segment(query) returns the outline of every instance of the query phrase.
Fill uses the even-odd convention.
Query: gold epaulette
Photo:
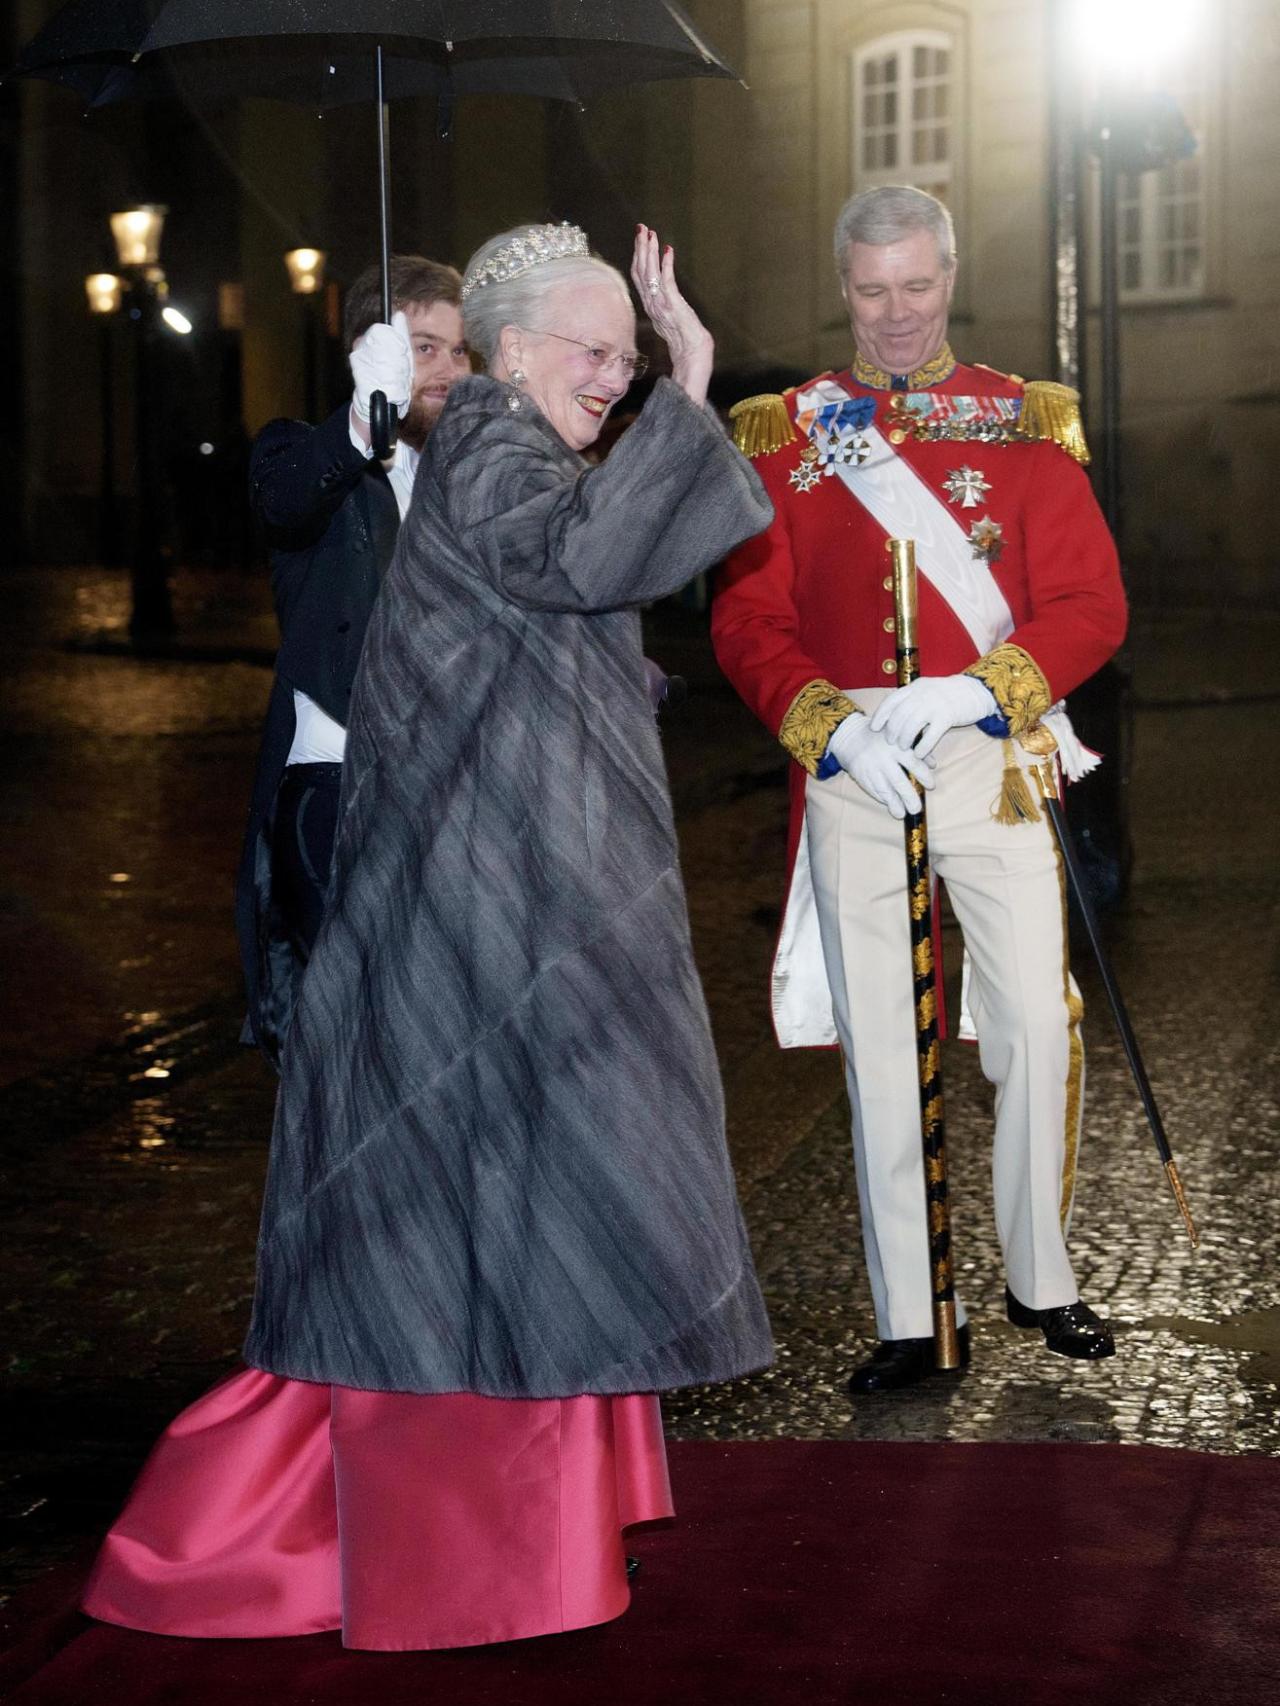
[[[1055,442],[1080,464],[1088,464],[1090,457],[1081,417],[1079,392],[1063,384],[1045,380],[1033,380],[1025,383],[1017,429],[1019,436],[1033,440]]]
[[[769,454],[792,442],[796,435],[783,398],[780,394],[761,394],[743,400],[732,406],[729,413],[735,443],[740,452],[749,457]]]

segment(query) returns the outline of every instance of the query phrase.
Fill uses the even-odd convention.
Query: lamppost
[[[104,565],[112,566],[117,562],[118,544],[115,484],[114,380],[111,321],[120,312],[125,282],[115,273],[93,273],[85,278],[85,287],[89,311],[98,324],[101,420],[98,537],[98,556]]]
[[[1119,194],[1121,177],[1158,168],[1185,151],[1190,135],[1172,103],[1152,89],[1151,79],[1186,43],[1198,9],[1198,0],[1049,0],[1049,62],[1052,68],[1050,174],[1051,285],[1054,377],[1083,391],[1086,387],[1085,304],[1088,295],[1086,173],[1090,154],[1097,160],[1099,338],[1096,482],[1100,504],[1123,555],[1121,283]],[[1130,668],[1122,653],[1072,695],[1072,712],[1085,742],[1108,755],[1110,762],[1069,792],[1068,800],[1073,829],[1099,905],[1115,904],[1127,890],[1132,853],[1127,814],[1132,735]]]
[[[156,411],[160,401],[155,375],[155,340],[159,309],[167,292],[158,257],[166,208],[155,204],[140,204],[109,216],[121,271],[129,282],[128,316],[134,328],[135,368],[134,474],[135,482],[134,533],[131,566],[131,635],[136,639],[164,638],[173,634],[174,623],[160,518],[163,475]]]
[[[287,252],[284,257],[292,291],[301,299],[304,335],[305,418],[314,424],[320,413],[318,374],[319,370],[318,345],[319,331],[317,307],[323,287],[326,253],[316,248],[300,247]]]
[[[1120,179],[1159,169],[1194,150],[1194,140],[1175,104],[1160,88],[1160,76],[1190,41],[1201,0],[1076,0],[1076,31],[1085,73],[1097,88],[1096,113],[1089,140],[1098,162],[1101,473],[1100,501],[1113,532],[1120,538],[1123,524],[1121,462],[1122,369],[1120,339]]]

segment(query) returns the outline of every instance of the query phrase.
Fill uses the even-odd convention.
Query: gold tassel
[[[1026,776],[1018,764],[1013,742],[1007,738],[1004,742],[1004,766],[1000,796],[991,813],[995,821],[1008,825],[1041,821],[1041,815],[1027,782]]]
[[[1079,391],[1051,381],[1035,380],[1026,383],[1017,428],[1018,435],[1028,439],[1056,442],[1081,465],[1088,464],[1090,457],[1081,420]]]
[[[735,445],[747,457],[769,454],[792,442],[796,435],[783,398],[780,394],[761,394],[743,400],[733,405],[729,412]]]

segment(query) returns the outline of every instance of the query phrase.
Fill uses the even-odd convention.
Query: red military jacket
[[[806,482],[800,471],[809,439],[797,430],[794,440],[753,459],[776,510],[772,525],[733,553],[721,575],[711,621],[718,662],[743,699],[809,770],[848,704],[841,701],[803,751],[789,735],[787,719],[812,683],[846,690],[896,684],[893,597],[885,530],[835,475]],[[975,522],[995,523],[996,548],[987,560],[1015,621],[1012,631],[989,658],[1012,659],[1036,680],[1032,718],[1079,685],[1112,655],[1125,636],[1126,606],[1115,547],[1082,468],[1059,442],[1008,437],[1001,443],[903,432],[903,394],[859,360],[854,369],[831,375],[854,397],[874,399],[874,425],[967,529]],[[1014,417],[1008,399],[1022,399],[1024,383],[986,367],[955,365],[947,349],[910,379],[909,393],[932,393],[943,421],[954,397],[990,399],[990,412]],[[923,574],[918,581],[920,674],[951,675],[978,664],[979,652],[964,626]],[[1007,713],[1000,670],[976,667]],[[1059,435],[1085,456],[1076,418],[1074,432]],[[795,430],[795,390],[781,400]],[[1074,415],[1074,394],[1045,387],[1068,402]],[[952,476],[977,474],[976,502],[973,484]],[[1034,411],[1021,405],[1024,426]]]

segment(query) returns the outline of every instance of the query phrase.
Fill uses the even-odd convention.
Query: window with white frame
[[[939,31],[912,31],[881,37],[855,52],[852,67],[854,102],[852,181],[858,190],[888,183],[905,183],[929,191],[945,201],[952,199],[956,145],[956,61],[954,38]]]
[[[1122,176],[1119,187],[1119,248],[1121,293],[1127,299],[1191,298],[1203,294],[1205,286],[1204,248],[1203,165],[1198,155],[1144,174]]]
[[[1205,56],[1198,53],[1190,58],[1183,74],[1170,89],[1195,140],[1195,152],[1154,171],[1121,175],[1118,186],[1120,294],[1127,300],[1189,299],[1205,294],[1205,96],[1201,70]]]

